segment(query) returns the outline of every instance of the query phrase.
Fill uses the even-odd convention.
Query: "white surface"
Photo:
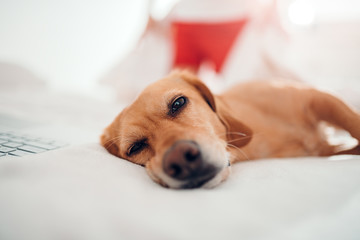
[[[89,144],[29,157],[0,160],[0,239],[75,239],[79,240],[106,239],[286,239],[358,239],[360,232],[359,224],[360,218],[360,159],[356,156],[348,156],[343,160],[336,161],[324,158],[278,159],[254,161],[235,164],[230,179],[215,189],[207,190],[168,190],[154,183],[146,174],[144,168],[119,159],[110,155],[97,144]]]

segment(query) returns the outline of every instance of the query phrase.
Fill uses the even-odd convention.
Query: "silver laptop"
[[[54,134],[50,134],[49,130],[49,126],[44,127],[42,123],[30,121],[22,119],[6,114],[0,113],[0,158],[5,157],[20,157],[29,155],[33,154],[37,154],[57,149],[68,145],[68,143],[62,140],[55,138],[46,136],[46,132],[49,132],[49,136],[54,136]]]

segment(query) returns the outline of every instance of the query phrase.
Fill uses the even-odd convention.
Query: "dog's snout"
[[[165,173],[169,176],[175,179],[180,180],[184,180],[189,178],[195,175],[200,170],[203,161],[202,157],[201,152],[198,145],[194,142],[190,141],[178,141],[168,150],[164,156],[163,161],[163,168]]]

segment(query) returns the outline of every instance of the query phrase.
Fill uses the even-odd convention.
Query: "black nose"
[[[203,160],[199,146],[195,142],[191,141],[186,141],[177,141],[165,154],[163,160],[163,169],[166,174],[171,177],[178,180],[185,180],[197,176],[201,169],[203,164]]]

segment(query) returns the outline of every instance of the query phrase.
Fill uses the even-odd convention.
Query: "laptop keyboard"
[[[13,132],[0,132],[0,158],[2,157],[9,156],[20,157],[28,155],[40,153],[66,146],[67,144],[63,142],[58,141],[51,139],[47,139],[34,136],[27,135]]]

